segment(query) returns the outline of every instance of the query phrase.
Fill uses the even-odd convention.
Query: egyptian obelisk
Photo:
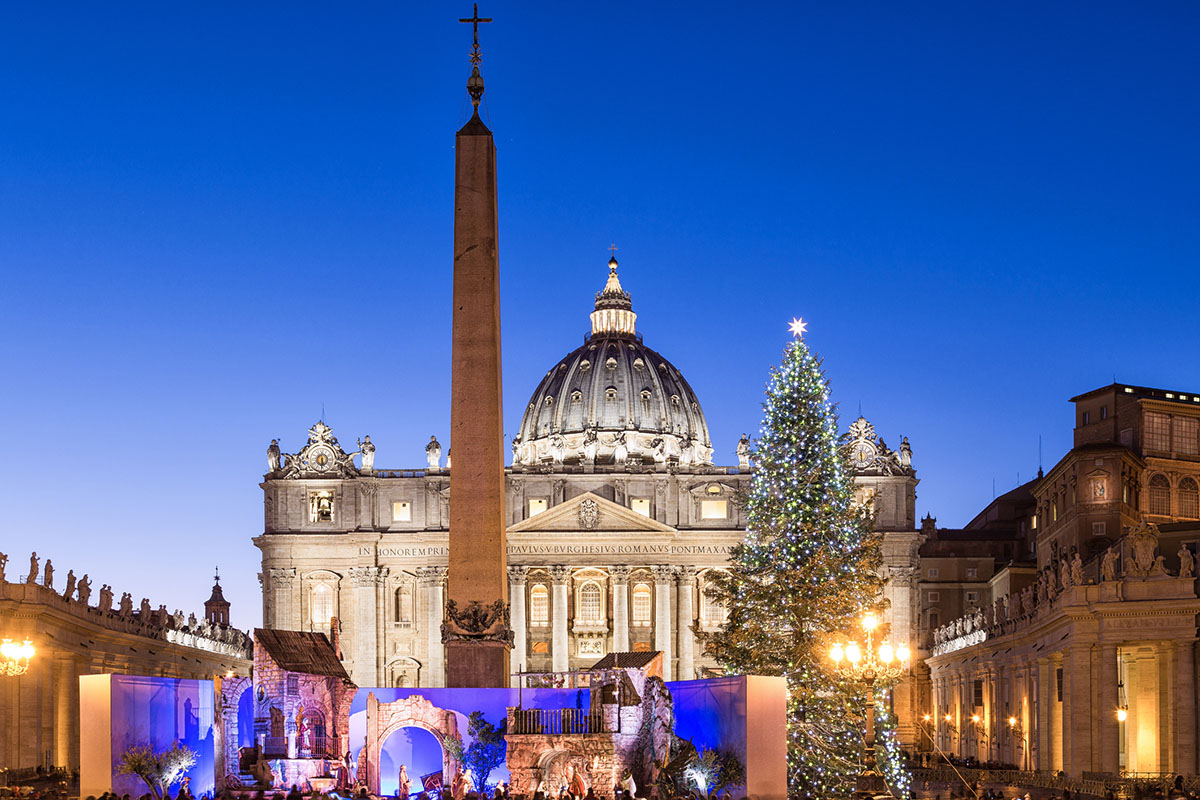
[[[500,688],[509,685],[509,650],[512,641],[507,610],[507,568],[501,380],[501,356],[496,158],[493,136],[478,114],[484,86],[479,69],[478,23],[491,21],[479,18],[477,4],[473,18],[460,21],[473,23],[475,34],[468,88],[475,111],[456,136],[452,351],[451,438],[453,462],[450,478],[450,507],[448,600],[442,638],[446,646],[446,683],[447,687]]]

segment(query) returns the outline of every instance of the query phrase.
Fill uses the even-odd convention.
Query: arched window
[[[716,599],[710,596],[708,591],[702,590],[700,594],[700,600],[701,622],[707,625],[722,625],[727,621],[728,613],[727,609],[723,603]]]
[[[412,599],[412,594],[411,587],[407,586],[400,586],[395,591],[395,622],[411,624],[413,618]]]
[[[651,622],[651,589],[649,585],[644,583],[639,583],[634,586],[632,593],[632,624],[636,626],[649,626]]]
[[[535,626],[545,626],[549,624],[549,593],[547,587],[542,584],[536,584],[530,590],[530,625]]]
[[[1149,513],[1153,515],[1170,516],[1170,484],[1166,477],[1160,474],[1156,474],[1150,479],[1148,491],[1149,497]]]
[[[1191,478],[1185,478],[1180,481],[1179,488],[1179,516],[1190,519],[1200,518],[1200,491],[1195,480]]]
[[[332,589],[327,583],[320,583],[313,586],[310,596],[311,624],[314,629],[328,629],[333,615],[333,594]]]
[[[651,402],[652,396],[649,390],[644,389],[640,394],[642,414],[644,418],[649,418],[651,414]]]
[[[589,581],[581,586],[579,593],[579,616],[581,620],[589,622],[598,622],[603,619],[601,606],[602,594],[601,589],[597,583]]]

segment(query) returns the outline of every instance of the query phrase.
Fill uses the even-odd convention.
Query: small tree
[[[493,770],[505,762],[506,756],[506,723],[502,723],[499,728],[486,721],[481,711],[476,710],[468,716],[468,733],[472,740],[463,753],[463,762],[467,771],[471,776],[475,790],[484,795],[487,788],[487,782]]]
[[[118,774],[133,775],[144,781],[155,798],[161,798],[173,786],[181,781],[185,773],[198,763],[198,754],[189,747],[178,741],[165,751],[157,752],[149,745],[132,745],[121,755],[118,767]]]

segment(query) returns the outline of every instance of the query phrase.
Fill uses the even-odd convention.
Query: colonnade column
[[[691,680],[695,678],[694,656],[693,607],[693,592],[696,581],[696,570],[689,566],[678,567],[677,627],[678,667],[676,680]]]
[[[1091,710],[1091,645],[1077,644],[1070,647],[1064,662],[1064,699],[1062,712],[1064,749],[1063,768],[1071,777],[1079,778],[1085,770],[1091,771],[1091,733],[1092,727]]]
[[[655,578],[655,649],[663,652],[663,680],[673,680],[674,675],[673,664],[671,597],[676,567],[669,565],[659,565],[651,568]]]
[[[511,668],[514,673],[525,671],[527,667],[527,618],[525,602],[526,598],[526,579],[529,567],[521,566],[508,566],[510,601],[510,622],[514,635],[514,643],[510,661]],[[515,688],[520,679],[514,677],[511,683]]]
[[[1119,773],[1119,730],[1116,712],[1119,704],[1118,689],[1118,646],[1114,644],[1102,644],[1100,648],[1100,659],[1099,684],[1097,693],[1098,719],[1100,746],[1100,758],[1099,771]]]
[[[1191,640],[1175,641],[1175,667],[1173,701],[1175,756],[1174,772],[1191,775],[1197,772],[1195,665],[1195,642]]]
[[[425,679],[420,683],[429,687],[443,687],[445,683],[445,656],[441,633],[441,628],[444,617],[444,605],[443,582],[448,572],[446,566],[418,567],[417,572],[422,594],[422,604],[426,621],[424,626],[428,656]]]
[[[612,582],[613,614],[613,652],[629,652],[630,644],[628,582],[632,569],[628,566],[622,565],[610,567],[609,571]]]
[[[1039,657],[1037,661],[1037,678],[1038,756],[1036,770],[1053,770],[1053,760],[1051,744],[1051,729],[1052,709],[1055,702],[1053,665],[1049,657]]]
[[[552,658],[552,672],[564,672],[569,670],[568,633],[568,584],[571,571],[569,567],[559,565],[546,568],[552,577],[552,638],[551,642]]]

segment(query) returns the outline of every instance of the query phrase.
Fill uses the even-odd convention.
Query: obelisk
[[[507,568],[501,380],[501,355],[496,158],[492,134],[477,114],[484,87],[479,70],[478,23],[491,21],[479,18],[476,4],[472,22],[475,34],[468,88],[474,108],[473,116],[456,134],[452,352],[451,445],[454,452],[450,480],[450,510],[448,600],[442,638],[446,646],[446,683],[447,687],[498,688],[509,686],[509,650],[512,642],[507,609]]]

